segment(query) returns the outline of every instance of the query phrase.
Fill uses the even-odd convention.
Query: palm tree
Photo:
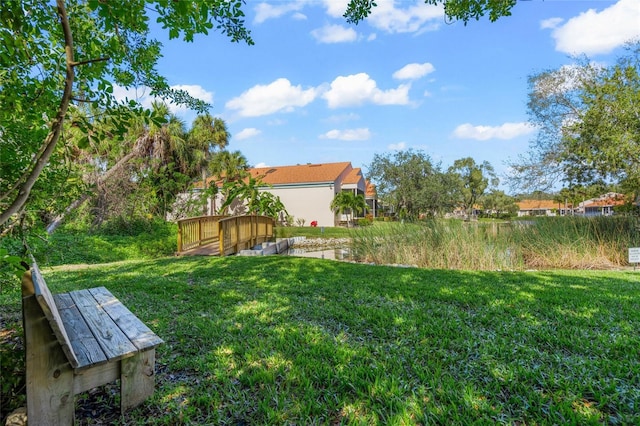
[[[351,207],[354,213],[357,215],[366,211],[368,207],[366,203],[366,201],[364,195],[358,194],[360,195],[354,195]]]
[[[351,222],[354,213],[364,212],[367,207],[364,196],[360,195],[355,195],[350,189],[337,193],[332,201],[330,206],[332,210],[339,214],[347,214],[347,226]]]
[[[229,197],[229,192],[234,185],[228,183],[240,182],[248,176],[249,165],[247,159],[238,151],[230,152],[226,150],[222,150],[213,154],[209,162],[208,168],[214,178],[223,182],[223,190],[225,199]],[[214,183],[212,187],[213,191],[212,198],[212,212],[216,212],[215,199],[215,195],[218,191]]]
[[[110,131],[114,128],[108,116],[93,128],[101,133],[92,138],[90,133],[87,142],[89,148],[82,154],[85,165],[92,165],[94,169],[91,173],[87,172],[84,179],[94,190],[86,192],[74,201],[47,226],[47,232],[52,233],[64,219],[65,215],[77,208],[98,192],[99,193],[106,183],[133,170],[134,160],[138,173],[143,175],[150,171],[157,172],[161,169],[175,167],[178,172],[187,175],[192,175],[191,164],[195,150],[190,147],[186,135],[184,123],[171,113],[167,105],[161,102],[154,102],[152,106],[152,120],[142,116],[134,117],[129,124],[128,130],[123,141],[113,137]],[[78,113],[77,122],[89,120]],[[100,112],[94,112],[98,117]]]
[[[189,138],[195,146],[199,148],[200,155],[193,164],[201,173],[203,185],[203,190],[207,190],[206,184],[207,176],[207,172],[212,159],[217,150],[224,150],[228,144],[231,135],[223,119],[212,117],[209,113],[197,116],[193,123],[189,134]],[[215,212],[215,194],[210,194],[212,202],[211,212]]]

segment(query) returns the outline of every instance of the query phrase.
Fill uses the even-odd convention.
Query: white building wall
[[[268,188],[262,190],[267,191],[280,198],[286,209],[289,215],[293,216],[294,220],[301,219],[305,219],[305,226],[310,226],[312,221],[317,221],[319,226],[334,227],[334,214],[330,207],[330,205],[335,195],[335,185],[331,184],[325,184],[321,186],[288,186]]]

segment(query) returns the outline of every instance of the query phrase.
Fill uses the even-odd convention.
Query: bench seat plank
[[[104,287],[97,287],[89,290],[93,296],[123,332],[131,342],[140,352],[157,346],[164,342],[158,336],[141,321],[127,308]]]
[[[137,348],[132,344],[124,333],[117,326],[112,319],[91,294],[88,290],[77,290],[69,293],[87,324],[93,333],[98,343],[109,361],[114,361],[137,353]]]
[[[66,294],[58,294],[53,296],[55,302],[67,333],[78,365],[71,365],[75,368],[81,369],[87,366],[107,362],[107,358],[105,354],[70,295]]]

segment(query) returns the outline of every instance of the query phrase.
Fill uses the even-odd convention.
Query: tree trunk
[[[56,116],[51,125],[50,131],[45,139],[41,148],[35,159],[32,170],[27,176],[24,182],[17,188],[18,194],[12,203],[0,216],[0,226],[7,222],[12,216],[22,210],[29,197],[31,191],[36,181],[45,167],[54,151],[60,136],[63,125],[71,98],[74,79],[74,68],[73,39],[63,0],[57,0],[57,9],[64,37],[65,44],[66,64],[66,72],[64,90],[58,109]]]

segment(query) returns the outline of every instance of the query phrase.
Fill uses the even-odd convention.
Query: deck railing
[[[250,215],[248,216],[236,216],[224,218],[219,221],[220,237],[219,236],[220,251],[220,255],[224,256],[238,252],[244,249],[249,249],[268,240],[273,237],[273,229],[275,221],[273,218],[265,216]]]
[[[178,253],[182,253],[195,248],[218,242],[219,252],[221,256],[232,254],[244,249],[248,249],[273,237],[273,229],[275,222],[273,218],[265,216],[247,215],[249,216],[204,216],[178,220]]]
[[[219,237],[219,221],[228,216],[202,216],[186,219],[182,219],[178,221],[178,253],[192,249],[197,247],[215,242]]]

